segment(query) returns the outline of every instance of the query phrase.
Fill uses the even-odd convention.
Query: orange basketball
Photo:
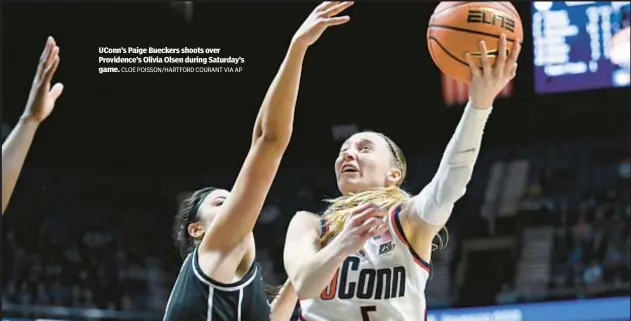
[[[464,57],[467,52],[472,54],[477,63],[481,68],[479,42],[484,40],[487,47],[489,58],[493,64],[498,51],[500,34],[504,32],[507,36],[507,46],[510,51],[516,39],[523,40],[523,33],[522,22],[516,8],[509,2],[456,2],[446,1],[439,4],[430,19],[427,34],[427,41],[430,54],[434,62],[443,73],[450,77],[468,84],[472,75]]]

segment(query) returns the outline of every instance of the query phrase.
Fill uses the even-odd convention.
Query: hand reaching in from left
[[[41,56],[25,108],[20,120],[2,145],[2,215],[4,215],[15,187],[39,123],[48,117],[53,109],[56,100],[61,94],[63,87],[61,84],[57,84],[51,88],[50,84],[53,76],[59,64],[59,50],[53,38],[48,37],[45,48]]]
[[[60,62],[59,53],[59,48],[53,38],[48,37],[45,48],[41,56],[33,82],[22,118],[41,122],[49,116],[53,109],[56,101],[63,91],[63,86],[60,82],[51,87],[51,83],[52,79],[55,74]]]
[[[498,55],[493,66],[491,66],[487,53],[488,51],[485,42],[481,40],[480,45],[482,68],[477,67],[470,54],[466,53],[466,60],[469,66],[473,76],[469,86],[470,101],[473,107],[480,109],[487,109],[491,107],[495,98],[508,83],[515,77],[517,69],[517,61],[521,48],[520,39],[515,39],[509,58],[507,55],[507,39],[506,34],[501,34],[499,42]]]
[[[335,16],[354,4],[353,2],[349,1],[345,2],[335,1],[324,2],[316,7],[296,32],[292,40],[296,44],[307,47],[316,42],[325,30],[329,27],[344,24],[350,20],[350,16]]]

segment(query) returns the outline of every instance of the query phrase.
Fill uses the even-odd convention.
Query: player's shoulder
[[[298,210],[300,211],[297,211],[292,219],[292,221],[296,221],[307,222],[317,221],[319,222],[322,216],[322,215],[314,213],[310,211],[302,210]]]
[[[313,217],[319,219],[321,216],[321,214],[318,214],[310,211],[304,210],[299,210],[294,214],[297,216]]]
[[[305,210],[301,210],[296,212],[290,223],[290,228],[298,228],[302,229],[307,228],[319,228],[321,224],[321,215]]]

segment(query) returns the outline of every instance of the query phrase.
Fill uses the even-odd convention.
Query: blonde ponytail
[[[321,243],[326,244],[338,234],[342,229],[352,209],[365,204],[372,203],[384,209],[390,210],[406,202],[411,198],[411,195],[396,185],[391,187],[374,189],[337,197],[339,198],[325,200],[331,203],[323,215],[328,227],[325,234],[321,237]],[[443,226],[444,236],[436,235],[437,242],[432,244],[432,250],[442,250],[447,246],[448,240],[448,230]]]
[[[384,209],[389,209],[395,206],[403,203],[410,199],[410,195],[396,186],[369,190],[347,195],[341,196],[335,199],[326,200],[331,204],[323,215],[328,225],[328,232],[322,237],[322,241],[326,243],[342,229],[350,211],[354,208],[365,204],[372,203]]]

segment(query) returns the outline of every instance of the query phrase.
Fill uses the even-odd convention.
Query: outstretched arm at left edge
[[[18,123],[2,146],[2,214],[4,214],[8,205],[39,124],[50,115],[56,102],[63,90],[63,85],[58,83],[51,87],[51,82],[59,64],[59,48],[53,38],[49,36],[39,62],[25,109]]]
[[[289,279],[284,283],[284,284],[279,293],[276,297],[271,304],[271,321],[289,321],[295,309],[298,299],[297,294]]]
[[[28,118],[21,118],[18,122],[17,126],[13,129],[7,139],[2,145],[2,214],[4,214],[15,187],[36,132],[39,125],[38,121]]]
[[[472,77],[469,89],[470,93],[470,99],[456,130],[446,149],[438,169],[437,173],[430,183],[417,195],[404,205],[401,212],[401,218],[394,217],[400,224],[407,239],[414,251],[426,262],[430,261],[432,248],[431,244],[436,234],[442,229],[449,219],[455,203],[465,194],[467,186],[472,176],[474,166],[478,156],[481,145],[483,131],[491,111],[494,100],[507,83],[515,77],[517,68],[517,59],[521,48],[520,39],[515,39],[510,57],[507,57],[507,36],[502,34],[499,41],[499,53],[493,66],[491,64],[487,55],[488,51],[484,42],[480,43],[482,69],[478,67],[470,54],[465,55],[471,71]]]

